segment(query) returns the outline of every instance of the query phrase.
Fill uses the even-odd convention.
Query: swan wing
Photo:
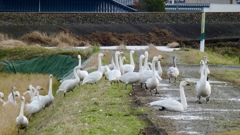
[[[91,72],[88,76],[85,77],[82,84],[89,83],[94,83],[101,79],[102,77],[102,72],[96,71],[95,72]]]
[[[163,107],[167,110],[172,111],[178,111],[183,112],[184,110],[182,104],[176,100],[170,99],[165,99],[167,100],[162,100],[154,101],[149,103],[150,106],[158,106]]]

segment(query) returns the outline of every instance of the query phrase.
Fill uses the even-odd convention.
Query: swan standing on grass
[[[113,53],[111,59],[111,64],[107,65],[111,71],[112,70],[113,70],[115,65],[113,55]]]
[[[204,56],[204,60],[201,60],[200,63],[200,68],[199,72],[201,76],[201,73],[204,68],[204,63],[210,64],[209,63],[209,59],[208,61],[206,56]],[[207,68],[207,75],[208,75],[210,74],[210,71],[208,67]],[[207,77],[207,81],[208,80],[208,76]]]
[[[154,94],[158,94],[157,90],[158,84],[159,86],[159,81],[156,77],[157,73],[156,75],[155,67],[155,63],[159,60],[160,57],[154,56],[152,62],[152,77],[147,79],[146,82],[146,87],[149,91],[150,89],[150,94],[152,89],[153,90],[156,89],[156,93]]]
[[[43,89],[39,86],[36,87],[37,93],[37,100],[34,100],[30,103],[28,103],[25,105],[27,113],[30,115],[32,115],[38,112],[44,107],[41,100],[40,101],[39,94],[39,90],[41,90]]]
[[[185,96],[184,87],[189,85],[189,83],[185,81],[181,81],[180,84],[180,98],[181,102],[180,102],[176,100],[171,99],[161,100],[154,101],[149,103],[150,106],[156,106],[161,108],[158,110],[162,110],[177,111],[182,112],[186,110],[187,108],[187,101]]]
[[[20,128],[21,129],[25,129],[25,131],[27,127],[29,122],[28,123],[28,119],[24,116],[24,107],[25,99],[23,96],[19,99],[21,99],[21,106],[19,115],[16,119],[16,124],[18,128],[18,135],[19,133]]]
[[[125,73],[128,72],[133,72],[135,68],[135,64],[133,58],[133,56],[134,50],[131,50],[130,53],[130,64],[124,64],[123,67],[124,71],[125,69]]]
[[[53,77],[51,73],[49,76],[49,87],[48,94],[42,97],[41,99],[44,106],[45,107],[49,105],[53,102],[54,98],[54,96],[52,94],[52,79]]]
[[[5,102],[4,101],[3,106],[5,106],[10,103],[15,104],[13,105],[17,105],[16,98],[16,96],[20,96],[20,93],[18,91],[14,92],[15,88],[13,85],[11,88],[11,92],[8,96],[8,101]]]
[[[83,79],[82,85],[86,84],[87,83],[93,84],[100,80],[101,79],[103,75],[102,68],[102,64],[101,60],[104,55],[103,53],[99,53],[98,56],[98,70],[90,73],[90,74]]]
[[[115,54],[115,65],[114,69],[109,72],[109,80],[111,84],[113,80],[114,81],[119,81],[119,79],[121,75],[119,64],[119,63],[118,59],[119,61],[119,55],[121,54],[123,54],[118,51],[116,51]]]
[[[145,60],[143,70],[149,70],[150,69],[148,65],[148,51],[145,51],[144,56],[145,54]]]
[[[120,77],[120,81],[125,83],[126,84],[125,89],[127,89],[127,85],[129,84],[133,84],[139,82],[140,80],[140,75],[142,71],[142,62],[145,57],[144,55],[140,55],[139,60],[139,72],[128,72],[123,75]]]
[[[170,66],[167,72],[169,79],[169,83],[171,83],[171,78],[174,78],[174,80],[175,78],[174,83],[176,83],[176,80],[179,74],[179,71],[176,64],[177,57],[175,55],[173,58],[173,65],[171,68]]]
[[[77,69],[77,74],[80,79],[80,81],[84,79],[88,74],[89,73],[85,70],[83,70],[79,69],[78,71]],[[81,69],[81,55],[78,55],[79,63],[78,65]]]
[[[57,93],[61,91],[64,92],[64,98],[66,94],[66,93],[70,91],[74,91],[72,90],[77,86],[75,85],[79,84],[80,80],[79,76],[77,74],[77,70],[81,69],[79,68],[81,67],[77,66],[74,68],[74,77],[76,78],[72,79],[68,79],[63,81],[59,87],[59,89],[55,92]]]
[[[203,66],[203,70],[201,72],[201,76],[199,81],[197,82],[196,87],[196,91],[199,105],[200,104],[202,103],[200,101],[201,97],[206,97],[206,102],[208,102],[210,97],[211,91],[211,86],[209,82],[207,80],[207,71],[208,65],[207,61],[206,63],[204,62]]]

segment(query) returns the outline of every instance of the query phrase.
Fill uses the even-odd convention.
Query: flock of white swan
[[[123,52],[117,51],[114,52],[114,57],[111,58],[111,64],[102,66],[102,60],[101,60],[104,55],[103,53],[98,53],[98,66],[97,70],[90,73],[82,69],[81,64],[81,57],[82,56],[78,55],[79,65],[74,68],[74,78],[65,80],[61,83],[56,93],[63,92],[65,97],[67,92],[72,91],[78,85],[92,84],[96,84],[103,76],[112,84],[112,82],[122,82],[126,84],[125,89],[127,89],[128,84],[140,83],[141,87],[145,86],[145,90],[151,91],[152,90],[156,90],[155,94],[158,94],[157,88],[162,80],[162,76],[163,72],[160,61],[164,58],[160,55],[154,56],[151,63],[148,62],[148,51],[147,51],[139,56],[139,69],[136,73],[135,68],[135,64],[133,59],[133,55],[134,51],[132,49],[130,52],[130,64],[124,64],[125,57]],[[52,92],[52,74],[49,77],[49,89],[47,95],[39,95],[39,90],[43,89],[39,85],[36,88],[29,84],[28,92],[27,90],[23,95],[29,94],[31,98],[30,99],[30,103],[25,104],[25,100],[24,96],[20,96],[20,92],[15,91],[15,87],[12,87],[11,92],[8,96],[8,101],[3,101],[4,94],[0,91],[0,102],[2,102],[5,107],[8,103],[17,104],[15,97],[20,97],[21,100],[21,105],[19,115],[16,119],[16,124],[18,127],[18,129],[25,129],[28,125],[28,120],[26,116],[24,116],[24,106],[26,111],[30,115],[34,114],[38,112],[43,108],[46,107],[52,103],[54,99]],[[186,81],[181,81],[179,86],[180,94],[180,102],[176,100],[171,99],[159,100],[151,102],[147,105],[152,106],[157,106],[161,110],[177,111],[184,112],[187,108],[187,102],[184,91],[185,86],[190,84]],[[202,103],[200,102],[201,97],[205,97],[208,103],[211,92],[211,86],[209,82],[207,77],[210,72],[208,68],[209,61],[205,55],[204,58],[200,63],[200,78],[196,85],[196,94],[198,103]],[[176,80],[179,74],[179,70],[176,63],[177,57],[173,56],[173,66],[168,68],[167,74],[170,84],[173,78],[176,84]],[[155,67],[157,62],[157,68]]]

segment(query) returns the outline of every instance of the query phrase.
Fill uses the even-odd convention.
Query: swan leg
[[[211,97],[207,97],[206,99],[206,103],[208,103],[210,98]]]
[[[171,80],[169,76],[169,83],[171,83]]]
[[[201,104],[203,103],[201,102],[200,101],[201,97],[199,95],[198,97],[198,103]]]
[[[66,94],[67,93],[64,93],[64,98]]]
[[[157,87],[156,90],[155,95],[159,94],[158,90],[157,92]]]
[[[127,85],[126,83],[125,90],[127,89]]]

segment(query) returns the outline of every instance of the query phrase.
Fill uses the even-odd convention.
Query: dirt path
[[[134,88],[137,99],[144,105],[152,101],[160,99],[165,99],[170,98],[174,99],[179,100],[179,82],[182,80],[187,80],[192,85],[185,88],[185,92],[188,104],[188,109],[184,112],[179,112],[159,111],[158,108],[152,108],[151,114],[148,114],[148,118],[154,120],[152,121],[157,121],[157,126],[165,131],[169,134],[194,134],[198,135],[215,134],[224,134],[228,133],[235,134],[240,134],[240,105],[239,107],[240,100],[239,96],[240,94],[240,90],[232,84],[228,82],[219,81],[215,79],[210,76],[209,81],[212,87],[212,91],[209,104],[205,102],[205,98],[202,98],[202,104],[199,104],[195,101],[197,100],[195,90],[195,86],[200,76],[199,73],[199,65],[185,65],[177,64],[180,71],[180,75],[178,81],[176,85],[169,83],[167,78],[163,78],[162,82],[158,88],[160,95],[155,96],[151,96],[147,93],[142,90],[138,86]],[[209,68],[211,70],[239,70],[239,67],[215,66],[210,65]],[[163,67],[163,72],[167,71],[168,67]],[[168,54],[172,56],[172,53]]]

